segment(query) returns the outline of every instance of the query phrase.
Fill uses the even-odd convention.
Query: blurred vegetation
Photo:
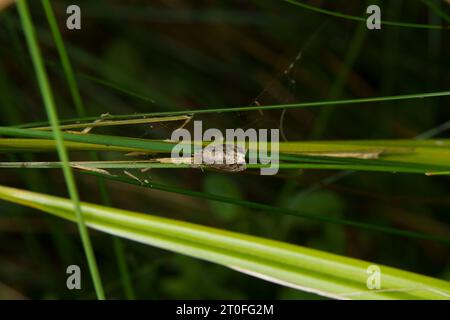
[[[98,117],[105,113],[118,114],[302,102],[444,91],[450,88],[450,31],[388,26],[370,32],[363,23],[328,16],[281,1],[192,1],[186,0],[136,1],[65,1],[51,1],[77,78],[88,115]],[[174,186],[315,213],[450,237],[450,177],[368,172],[347,173],[316,170],[281,171],[278,175],[267,177],[249,173],[233,174],[195,170],[154,169],[145,173],[129,169],[137,177]],[[408,239],[313,221],[285,215],[260,213],[247,208],[111,182],[107,186],[112,206],[174,218],[284,241],[450,280],[450,252],[448,246],[430,241]],[[0,228],[0,298],[95,298],[76,227],[72,224],[27,208],[1,201]],[[286,140],[411,139],[450,120],[449,97],[289,110],[258,111],[194,116],[205,126],[220,128],[282,128]],[[122,241],[136,298],[288,299],[321,298],[253,278],[226,268],[132,242]],[[47,120],[16,10],[12,5],[0,12],[0,124],[4,126]],[[29,1],[61,118],[76,118],[77,114],[40,1]],[[379,1],[384,20],[448,26],[442,13],[450,14],[450,5],[444,1]],[[66,189],[60,170],[2,169],[0,184],[66,197]],[[107,298],[124,298],[124,293],[110,235],[90,231]],[[168,139],[177,123],[98,128],[94,132],[152,139]],[[318,0],[303,2],[330,10],[364,17],[366,5],[374,2],[336,0],[331,3]],[[102,199],[96,178],[78,173],[76,177],[82,200],[97,203]],[[67,291],[65,269],[68,264],[80,264],[84,273],[82,291]],[[0,154],[0,161],[57,161],[57,153],[19,154]],[[75,2],[82,9],[82,30],[70,31],[65,27],[66,7]],[[71,160],[88,159],[88,152],[72,152]],[[120,154],[102,154],[103,160],[116,160]],[[449,132],[441,132],[438,137],[449,137]]]

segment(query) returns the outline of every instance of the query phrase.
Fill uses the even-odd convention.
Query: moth
[[[234,172],[244,171],[246,168],[246,164],[245,157],[246,153],[245,149],[235,144],[220,143],[222,144],[215,144],[209,145],[200,151],[194,153],[192,160],[193,167],[208,167],[223,171]]]

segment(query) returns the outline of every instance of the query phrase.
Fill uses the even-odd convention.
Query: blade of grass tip
[[[426,175],[429,176],[444,175],[450,175],[450,171],[446,171],[448,172],[427,172]]]
[[[328,10],[314,6],[303,3],[296,0],[282,0],[284,1],[311,11],[318,12],[327,15],[348,20],[358,21],[362,22],[366,22],[366,18],[364,17],[355,16],[334,11]],[[405,22],[389,21],[381,20],[381,25],[412,28],[425,29],[446,29],[450,28],[450,27],[444,27],[439,25],[435,25],[412,23]]]
[[[351,99],[335,100],[326,100],[288,104],[236,107],[216,108],[189,110],[142,113],[137,113],[122,115],[111,115],[107,118],[110,120],[125,119],[133,119],[143,117],[170,116],[181,115],[209,114],[216,113],[241,112],[268,110],[297,109],[311,107],[318,107],[334,105],[347,105],[369,103],[376,103],[396,101],[418,99],[432,98],[439,97],[450,96],[450,91],[442,91],[440,92],[432,92],[408,94],[399,95]],[[72,123],[86,121],[93,121],[98,120],[98,117],[84,117],[80,118],[63,119],[60,123]],[[36,122],[13,126],[16,128],[32,128],[38,126],[45,126],[49,123],[41,120],[40,122]]]
[[[78,116],[82,117],[86,116],[86,112],[77,83],[69,57],[61,34],[51,5],[49,0],[42,0],[42,4],[52,33],[68,84],[70,91]],[[134,299],[134,293],[125,259],[124,247],[120,239],[113,236],[113,244],[120,275],[124,286],[125,294],[128,299]],[[100,179],[97,179],[100,192],[102,196],[102,201],[104,205],[111,206],[110,199],[104,180]],[[97,154],[91,151],[90,155],[92,160],[99,160]]]
[[[57,146],[57,150],[63,166],[63,172],[69,194],[73,204],[80,235],[90,271],[96,293],[98,299],[104,300],[105,296],[93,249],[91,243],[88,231],[85,225],[78,192],[72,170],[69,164],[68,155],[59,126],[58,116],[53,96],[40,51],[37,41],[34,28],[28,6],[26,0],[17,0],[17,6],[25,36],[35,70],[41,93],[49,120],[52,125],[54,138]]]

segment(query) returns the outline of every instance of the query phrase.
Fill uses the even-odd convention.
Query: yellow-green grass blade
[[[146,151],[171,152],[173,145],[173,143],[162,141],[143,139],[106,135],[92,134],[77,134],[64,132],[60,134],[65,141],[69,141],[93,144],[99,144],[109,146],[132,148],[139,150]],[[51,132],[37,130],[23,129],[7,127],[0,127],[0,134],[17,137],[35,138],[44,139],[54,139]]]
[[[279,142],[280,153],[297,154],[320,153],[326,154],[337,153],[354,152],[367,153],[381,151],[381,155],[398,156],[410,155],[433,149],[444,154],[450,149],[450,139],[435,139],[431,140],[350,140],[342,141],[338,140],[334,141],[303,141]],[[170,143],[166,141],[130,138],[115,136],[83,134],[75,134],[65,133],[65,138],[72,141],[66,142],[68,148],[81,151],[88,151],[92,150],[99,151],[140,152],[150,152],[154,151],[165,152],[169,152],[174,143]],[[47,139],[38,139],[0,138],[0,150],[35,150],[50,151],[55,149],[55,145],[54,141]],[[40,134],[33,130],[14,129],[12,133],[9,128],[0,127],[0,134],[16,136],[29,136],[46,138],[51,136],[47,133]],[[254,144],[249,146],[253,149],[257,148]],[[156,144],[152,149],[152,143]],[[139,145],[134,144],[139,141]]]
[[[185,255],[220,264],[257,277],[283,285],[333,298],[344,299],[450,299],[450,283],[437,279],[385,266],[378,265],[381,271],[381,290],[371,290],[367,289],[367,269],[372,263],[285,243],[223,230],[161,217],[85,203],[81,203],[87,225],[94,229]],[[76,220],[72,203],[66,199],[8,187],[0,186],[0,199],[35,208],[72,221]]]
[[[284,142],[280,143],[280,153],[297,154],[312,154],[333,157],[342,157],[342,155],[350,154],[349,158],[357,158],[359,153],[361,157],[372,154],[381,160],[392,161],[406,164],[419,164],[432,166],[436,165],[446,167],[450,166],[450,139],[439,139],[437,140],[397,140],[363,141],[334,141],[312,142]]]
[[[283,168],[328,169],[345,169],[394,172],[428,173],[433,172],[445,172],[450,170],[450,139],[434,139],[432,140],[370,140],[286,142],[279,142],[280,160],[289,162],[279,165]],[[169,154],[174,146],[173,142],[93,134],[81,134],[63,133],[63,137],[68,143],[68,147],[73,150],[86,150],[132,152],[159,153]],[[39,139],[0,139],[0,151],[40,150],[45,151],[52,151],[53,147],[52,137],[50,132],[35,130],[6,127],[0,127],[0,134],[22,137],[31,137]],[[248,148],[252,151],[257,149],[257,144],[250,144]],[[248,165],[249,168],[259,168],[259,165]]]

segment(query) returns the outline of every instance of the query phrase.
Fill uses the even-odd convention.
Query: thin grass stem
[[[51,5],[49,0],[42,0],[42,3],[56,46],[63,68],[64,72],[77,113],[80,116],[86,116],[86,112],[77,83],[63,39],[58,27],[56,19]],[[127,265],[125,259],[124,249],[120,239],[113,236],[113,241],[114,251],[118,262],[119,270],[127,298],[130,299],[134,299],[134,293],[128,272]],[[108,192],[105,184],[103,180],[99,179],[98,181],[99,189],[102,195],[103,205],[110,205]],[[98,156],[95,152],[91,152],[91,160],[98,160]],[[101,126],[100,122],[91,123],[90,128],[97,126]],[[77,128],[76,125],[72,125],[70,129]],[[48,128],[43,128],[43,130],[52,130],[49,126]],[[59,129],[64,130],[63,125]],[[119,125],[116,123],[108,125]]]
[[[390,96],[337,100],[325,100],[309,102],[287,104],[275,105],[249,106],[239,107],[217,108],[204,109],[171,111],[143,113],[136,113],[124,115],[111,115],[107,118],[110,120],[129,119],[134,119],[142,117],[170,116],[181,115],[211,114],[213,113],[248,112],[252,111],[269,110],[296,109],[311,107],[319,107],[337,105],[349,105],[369,103],[376,103],[397,101],[406,100],[421,99],[441,97],[450,96],[450,91],[443,91],[439,92],[418,93]],[[62,120],[61,123],[73,123],[87,121],[93,121],[98,120],[98,117],[82,117],[80,118],[75,118]],[[15,126],[18,128],[29,128],[48,125],[48,122],[34,122]]]
[[[303,8],[309,10],[331,16],[338,18],[355,21],[362,22],[366,22],[366,18],[364,17],[355,16],[338,12],[328,10],[310,5],[300,2],[296,0],[282,0],[289,3]],[[383,25],[390,26],[411,28],[424,29],[449,29],[450,27],[444,27],[440,25],[435,25],[412,23],[406,22],[388,21],[382,20],[381,23]]]
[[[62,168],[67,187],[74,209],[80,235],[96,293],[98,299],[105,299],[104,292],[94,253],[88,232],[85,224],[76,183],[69,162],[68,155],[61,132],[59,128],[59,122],[53,95],[44,65],[42,57],[37,41],[33,24],[26,0],[17,0],[17,6],[28,46],[33,63],[48,118],[52,126],[59,157],[62,163]]]

